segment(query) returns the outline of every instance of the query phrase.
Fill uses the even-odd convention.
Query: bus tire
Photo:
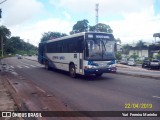
[[[103,73],[96,73],[97,78],[98,77],[102,76]]]
[[[46,70],[50,70],[49,63],[47,60],[45,63],[45,68]]]
[[[69,67],[69,71],[70,75],[72,78],[76,78],[76,71],[74,63],[73,65],[72,63]]]

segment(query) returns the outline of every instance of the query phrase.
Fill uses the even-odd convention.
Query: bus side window
[[[82,53],[84,48],[84,41],[83,37],[79,37],[77,43],[77,48],[79,53]]]
[[[86,41],[84,42],[86,49],[85,55],[86,53],[86,55],[84,56],[89,57],[89,52],[88,43]]]
[[[64,41],[63,42],[63,53],[68,53],[69,51],[69,47],[68,49],[69,45],[68,40]]]
[[[59,41],[58,40],[57,44],[56,48],[57,46],[57,51],[58,53],[62,53],[62,46],[63,48],[62,43],[63,42]]]

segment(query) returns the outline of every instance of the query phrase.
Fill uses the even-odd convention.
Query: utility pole
[[[1,33],[0,37],[1,35],[1,56],[3,57],[4,52],[3,51],[3,35]],[[2,17],[2,9],[0,7],[0,20]],[[1,2],[0,3],[1,4],[7,1],[8,0],[4,0]]]
[[[3,37],[2,32],[0,36],[1,38],[1,55],[3,58]],[[0,8],[0,18],[1,20],[2,16],[1,13],[2,15],[2,10]]]
[[[1,34],[1,55],[3,58],[3,36]]]
[[[96,10],[95,8],[96,14],[96,24],[98,24],[98,15],[99,7],[98,9],[99,5],[97,2],[96,6]]]

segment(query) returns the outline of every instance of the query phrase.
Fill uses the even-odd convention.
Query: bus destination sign
[[[96,35],[92,34],[88,34],[87,36],[88,40],[90,38],[91,39],[95,38],[100,39],[110,39],[110,36],[109,35],[101,34],[94,34]]]

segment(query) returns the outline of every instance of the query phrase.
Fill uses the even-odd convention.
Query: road
[[[12,70],[13,69],[17,73],[22,76],[27,80],[31,80],[33,82],[42,89],[49,92],[58,98],[62,100],[74,110],[89,111],[122,111],[122,110],[126,111],[130,110],[137,111],[160,111],[160,80],[153,79],[149,78],[143,78],[125,75],[116,74],[108,73],[105,74],[100,78],[92,76],[88,76],[86,77],[80,76],[76,79],[70,77],[66,72],[58,71],[48,71],[44,69],[43,65],[40,65],[38,62],[25,59],[17,59],[16,57],[12,57],[5,60]],[[134,105],[136,104],[141,105],[144,104],[152,104],[152,108],[132,108],[125,108],[129,104]]]

